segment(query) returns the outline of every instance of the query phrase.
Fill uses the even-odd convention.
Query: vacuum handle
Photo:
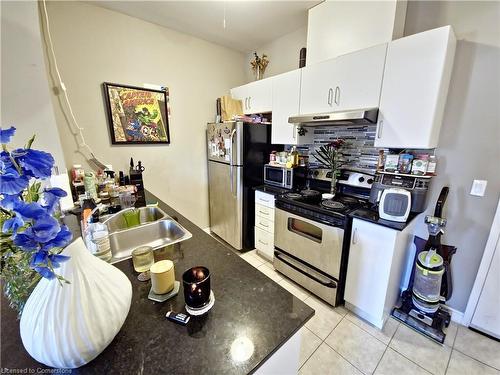
[[[448,195],[449,189],[450,188],[446,186],[444,187],[443,187],[441,191],[435,208],[434,217],[437,217],[442,218],[442,211]]]

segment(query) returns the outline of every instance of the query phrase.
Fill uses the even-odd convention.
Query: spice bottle
[[[429,158],[427,167],[427,171],[426,174],[429,175],[434,175],[436,174],[437,160],[436,156],[432,155]]]

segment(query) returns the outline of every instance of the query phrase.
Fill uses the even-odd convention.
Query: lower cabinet
[[[346,303],[346,307],[375,326],[381,329],[399,297],[405,282],[409,265],[409,255],[412,241],[411,226],[399,231],[372,223],[357,219],[353,220],[344,298]]]
[[[256,191],[255,216],[255,247],[260,255],[262,255],[272,261],[274,254],[274,196],[272,195]],[[256,203],[260,201],[265,202],[265,204]]]

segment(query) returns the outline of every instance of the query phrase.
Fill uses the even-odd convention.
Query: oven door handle
[[[297,271],[309,278],[310,278],[319,283],[327,287],[333,288],[337,287],[336,283],[332,281],[326,282],[322,280],[321,280],[314,276],[306,272],[285,259],[284,258],[281,253],[274,251],[274,256],[287,265]]]

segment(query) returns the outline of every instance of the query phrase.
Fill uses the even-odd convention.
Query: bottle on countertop
[[[91,195],[87,192],[86,191],[85,196],[85,197],[82,204],[82,212],[81,216],[82,218],[83,232],[87,229],[90,218],[92,217],[93,211],[96,207],[94,200]]]
[[[119,186],[125,186],[125,178],[124,173],[123,171],[119,171]]]
[[[97,182],[94,173],[90,172],[86,172],[83,180],[84,184],[85,192],[90,195],[91,198],[95,200],[97,199],[97,193],[96,184]]]

